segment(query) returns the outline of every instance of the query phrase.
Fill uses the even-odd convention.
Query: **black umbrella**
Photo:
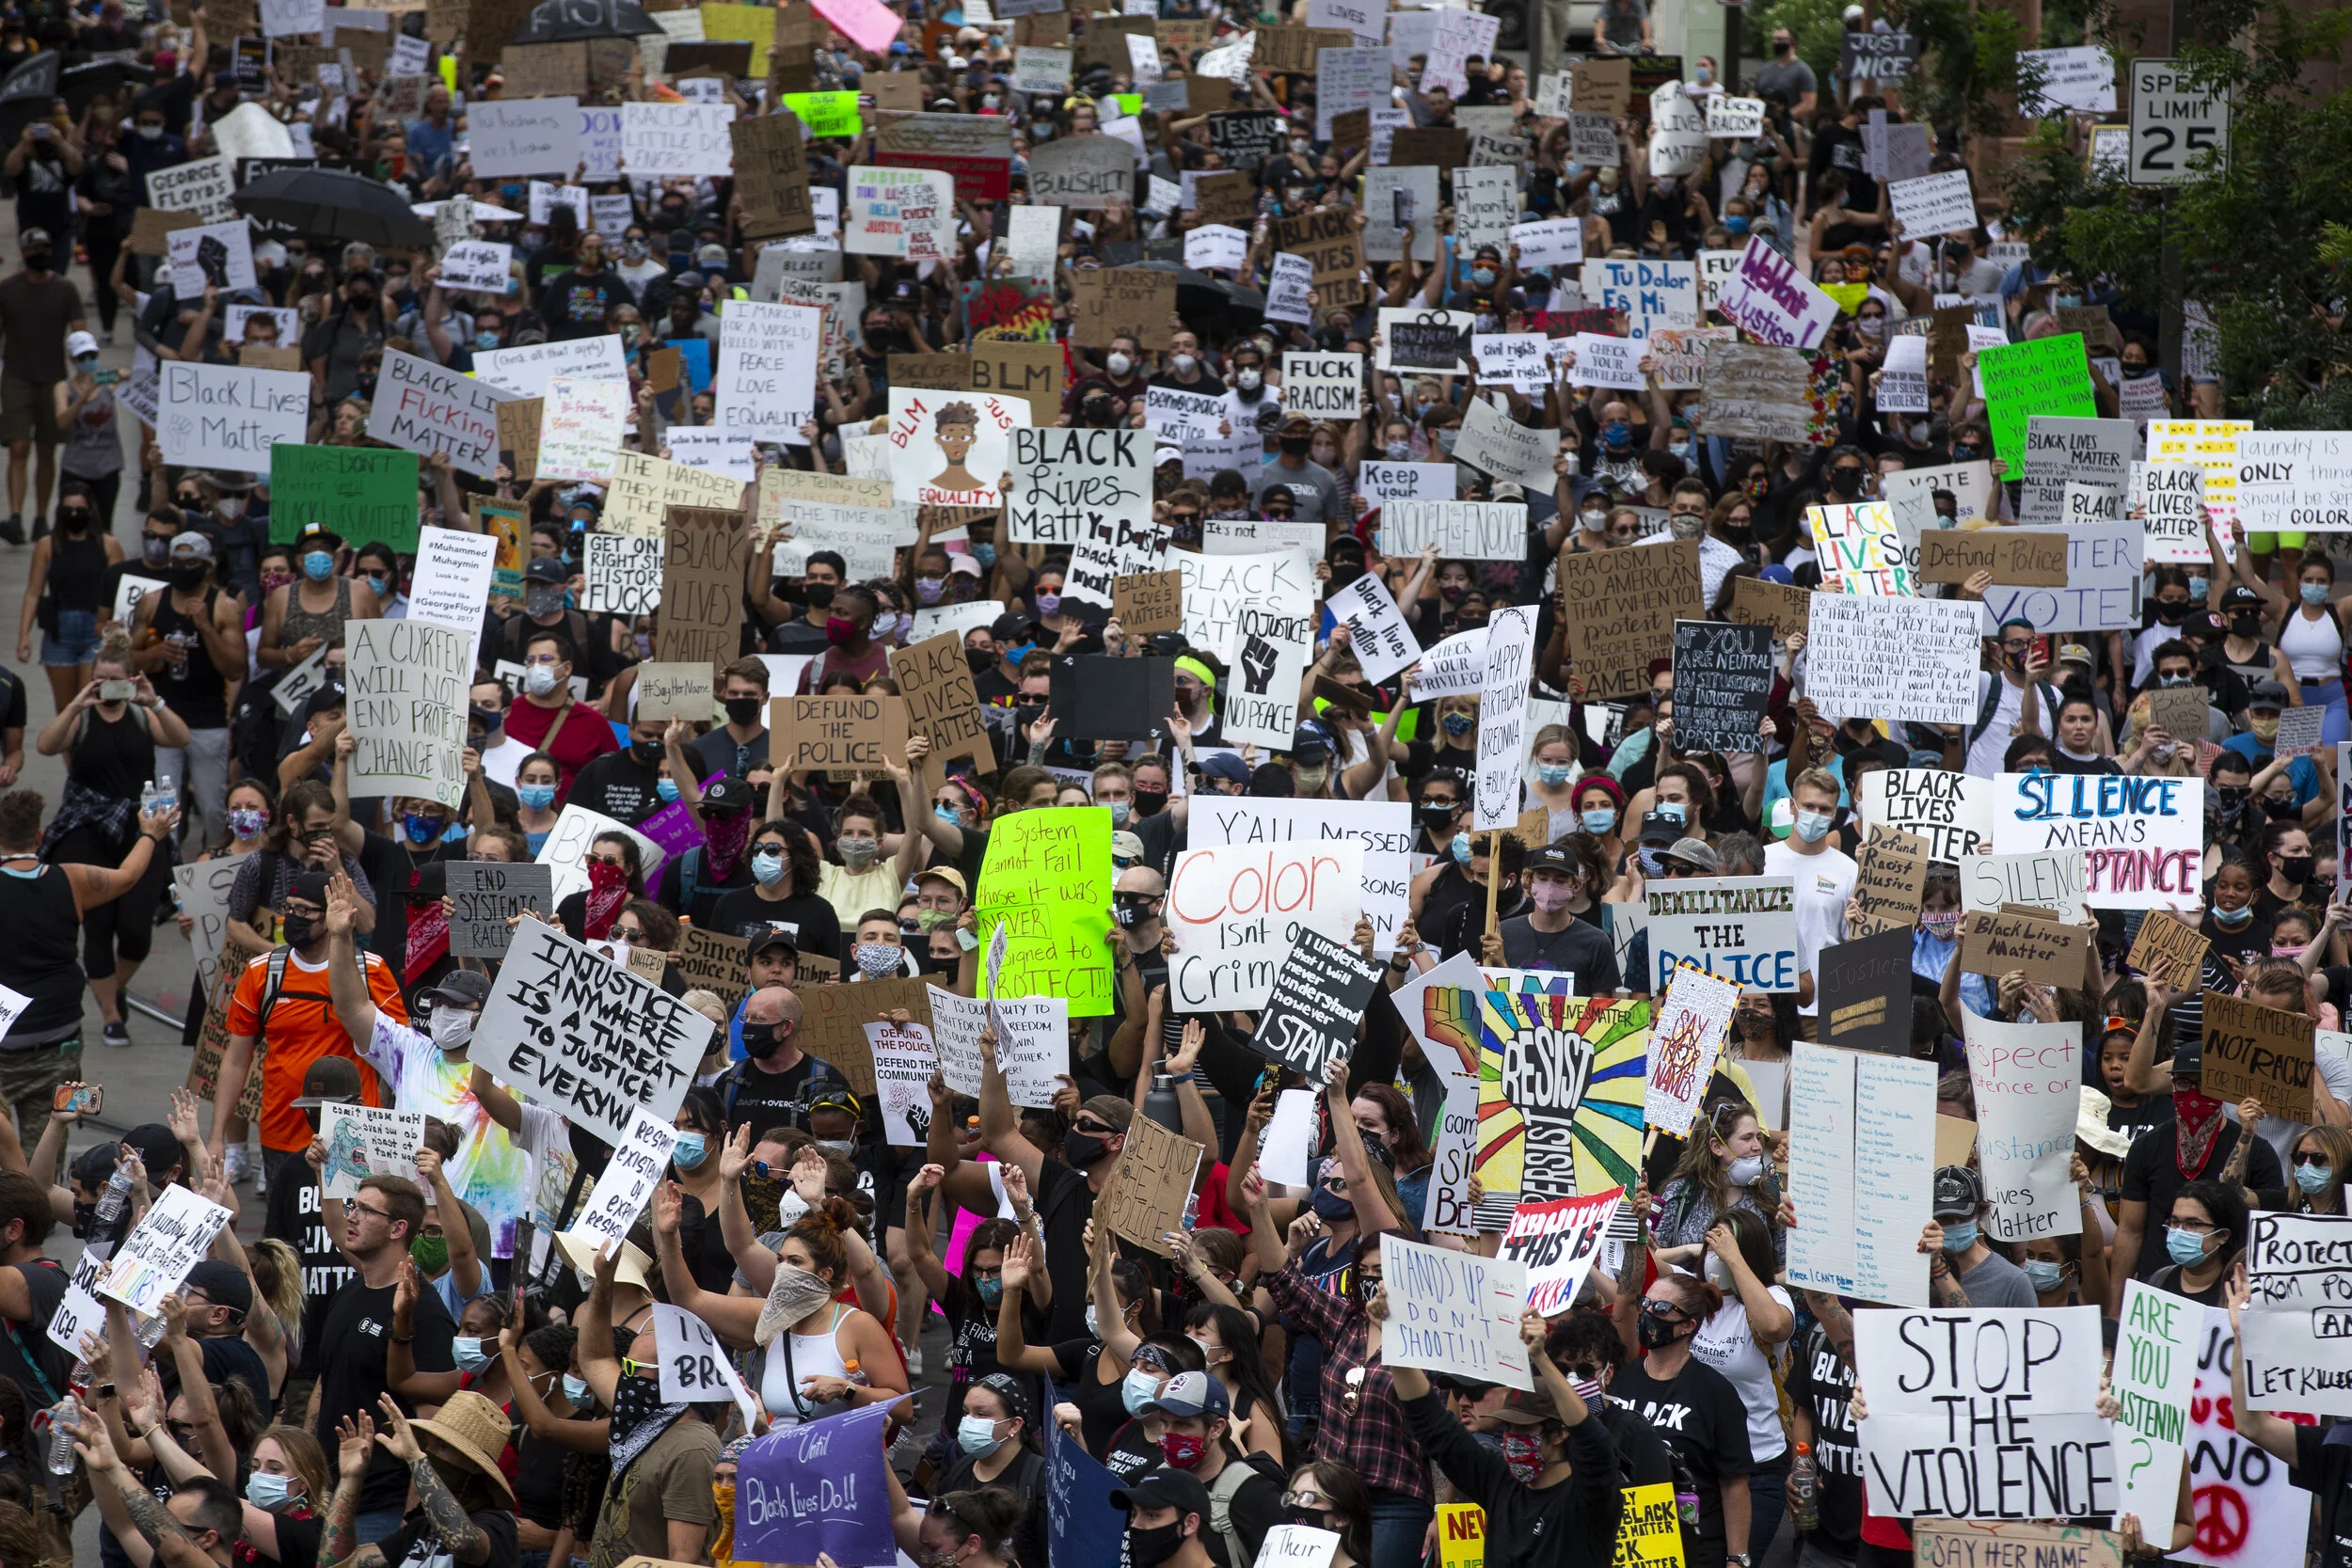
[[[349,171],[307,167],[279,168],[259,176],[230,196],[231,205],[247,216],[283,226],[306,236],[360,242],[379,247],[430,246],[434,238],[432,223],[411,212],[408,196],[400,188]]]
[[[1263,314],[1264,295],[1232,281],[1187,268],[1177,262],[1157,261],[1133,263],[1133,269],[1169,272],[1177,277],[1177,312],[1190,321],[1197,318],[1227,326],[1250,325]]]
[[[508,41],[516,45],[659,35],[664,31],[635,0],[542,0]]]

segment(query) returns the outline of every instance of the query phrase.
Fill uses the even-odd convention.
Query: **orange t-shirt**
[[[376,1075],[358,1054],[332,1006],[325,966],[310,969],[290,954],[277,1001],[267,1021],[262,1072],[261,1139],[264,1149],[283,1151],[306,1149],[314,1136],[304,1112],[293,1105],[311,1063],[326,1055],[342,1055],[358,1065],[363,1103],[375,1107],[384,1103]],[[270,960],[267,955],[252,959],[237,983],[226,1020],[230,1037],[259,1036],[259,1015]],[[369,990],[376,1008],[404,1025],[407,1021],[399,987],[389,965],[373,952],[362,954]]]

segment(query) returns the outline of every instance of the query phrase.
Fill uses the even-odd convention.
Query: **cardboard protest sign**
[[[615,1145],[628,1137],[640,1111],[666,1122],[690,1085],[713,1028],[712,1021],[536,919],[517,926],[477,1030],[473,1059],[534,1101],[559,1110],[567,1119]]]
[[[771,698],[771,755],[776,765],[793,769],[820,768],[842,773],[884,774],[884,759],[903,756],[908,731],[906,704],[901,698],[878,693],[873,695],[823,697],[797,694]]]
[[[1097,1246],[1115,1235],[1162,1257],[1168,1256],[1168,1234],[1182,1229],[1188,1197],[1193,1192],[1204,1149],[1201,1145],[1184,1138],[1141,1115],[1131,1121],[1124,1148],[1111,1180],[1101,1196],[1095,1217]]]
[[[672,504],[666,508],[661,586],[663,637],[661,650],[666,660],[722,666],[738,657],[742,614],[742,587],[748,541],[744,513],[736,510]]]
[[[1792,884],[1788,878],[1717,878],[1699,882],[1652,882],[1647,895],[1645,928],[1650,932],[1653,991],[1663,991],[1677,964],[1690,964],[1741,986],[1767,991],[1796,991],[1800,969]]]
[[[1923,838],[1872,825],[1856,857],[1857,876],[1853,897],[1860,910],[1849,922],[1849,930],[1859,937],[1897,928],[1907,931],[1915,927],[1920,911],[1925,880],[1931,858],[1929,845]]]
[[[2201,980],[2203,959],[2211,940],[2168,911],[2151,911],[2144,918],[2127,960],[2133,970],[2176,991],[2195,989]]]
[[[1261,1053],[1302,1072],[1310,1083],[1320,1082],[1324,1065],[1334,1055],[1350,1054],[1366,1006],[1383,975],[1383,962],[1306,927],[1274,977],[1269,998],[1250,1044]]]
[[[498,449],[511,459],[508,465],[516,480],[527,483],[537,477],[538,433],[542,423],[544,404],[542,398],[516,398],[500,404],[495,410],[498,428]]]
[[[1140,637],[1183,628],[1182,573],[1174,570],[1125,575],[1114,582],[1114,616],[1129,635]]]
[[[1790,1233],[1787,1274],[1790,1288],[1837,1291],[1899,1306],[1923,1306],[1928,1298],[1928,1261],[1915,1248],[1930,1215],[1935,1126],[1936,1065],[1899,1054],[1863,1053],[1801,1041],[1794,1045],[1788,1086],[1791,1147],[1788,1193],[1803,1212],[1824,1218]]]
[[[1386,1364],[1423,1369],[1531,1390],[1534,1385],[1518,1332],[1518,1317],[1527,1295],[1527,1271],[1520,1261],[1417,1243],[1389,1232],[1380,1241],[1384,1277],[1392,1270],[1398,1282],[1390,1291],[1391,1316],[1383,1327],[1382,1355]]]
[[[1911,932],[1897,928],[1822,947],[1818,955],[1817,991],[1820,1042],[1854,1050],[1900,1054],[1909,1050],[1911,1032]]]
[[[2064,587],[2067,581],[2069,542],[2065,534],[2004,529],[1967,531],[1942,530],[1925,532],[1920,536],[1920,580],[1929,583],[1962,583],[1979,572],[1991,572],[1993,581],[2030,586]]]
[[[1772,637],[1768,627],[1707,621],[1677,620],[1674,628],[1675,712],[1674,734],[1677,746],[1692,752],[1752,752],[1763,750],[1762,723],[1773,681]]]
[[[544,921],[552,917],[552,869],[532,863],[516,864],[476,861],[454,861],[446,867],[446,891],[453,905],[449,923],[451,949],[453,957],[496,958],[505,955],[512,936],[511,917],[528,915]]]
[[[1993,1208],[1987,1230],[2003,1242],[2082,1233],[2081,1195],[2071,1176],[2082,1087],[2082,1030],[2074,1022],[2004,1022],[1970,1013],[1966,1021],[1968,1068],[1975,1097],[1979,1167]]]
[[[1070,807],[1024,811],[993,825],[974,899],[980,930],[993,936],[1000,926],[1007,931],[1009,953],[999,974],[989,976],[987,994],[1001,996],[1057,996],[1069,999],[1071,1017],[1100,1017],[1111,1012],[1111,958],[1105,946],[1111,884],[1109,812],[1102,807]]]
[[[2249,1097],[2260,1101],[2270,1116],[2309,1124],[2313,1118],[2312,1083],[2314,1062],[2314,1022],[2308,1015],[2280,1011],[2209,990],[2203,993],[2201,1068],[2201,1091],[2232,1106]]]
[[[94,1288],[94,1294],[117,1300],[140,1315],[154,1315],[164,1296],[178,1291],[193,1266],[205,1258],[215,1238],[231,1220],[230,1211],[174,1183],[165,1187],[108,1260]]]
[[[1811,440],[1814,425],[1810,371],[1804,356],[1793,348],[1774,345],[1711,342],[1705,347],[1704,394],[1693,415],[1693,428],[1709,436],[1803,442]]]
[[[2080,987],[2086,974],[2090,934],[2089,927],[2001,911],[1975,911],[1964,913],[1962,925],[1960,962],[1963,972],[1997,976],[2019,970],[2029,982],[2055,987]]]
[[[932,746],[923,764],[925,789],[937,790],[945,780],[945,763],[955,756],[967,756],[978,770],[993,768],[994,758],[960,634],[948,632],[889,652],[891,671],[905,702],[909,733],[924,735]]]
[[[1809,632],[1810,590],[1749,577],[1735,579],[1728,617],[1735,622],[1770,626],[1775,641]]]
[[[1279,252],[1305,257],[1313,266],[1312,283],[1318,297],[1328,303],[1352,304],[1367,298],[1368,291],[1363,279],[1366,259],[1362,232],[1353,227],[1345,211],[1330,210],[1276,220],[1275,236]]]
[[[1917,1568],[1994,1568],[1994,1564],[2026,1562],[2064,1563],[2075,1568],[2127,1568],[2121,1538],[2115,1531],[2077,1526],[2014,1521],[1952,1520],[1922,1517],[1911,1526]],[[2157,1465],[2142,1465],[2137,1456],[2126,1456],[2125,1512],[2135,1512],[2129,1476],[2152,1472]],[[2179,1455],[2176,1450],[2166,1480],[2177,1497]],[[2202,1309],[2189,1302],[2185,1308],[2192,1318]],[[2140,1517],[2169,1517],[2166,1513],[2150,1512]],[[1849,40],[1870,35],[1847,35]]]
[[[1651,660],[1673,657],[1676,621],[1701,614],[1699,547],[1696,540],[1682,540],[1600,551],[1564,551],[1558,558],[1561,606],[1571,662],[1590,699],[1622,698],[1647,691]]]
[[[1644,1115],[1645,1125],[1669,1135],[1687,1136],[1697,1108],[1706,1093],[1738,1000],[1739,987],[1697,968],[1684,967],[1674,970],[1653,1018]]]
[[[1029,161],[1031,198],[1036,204],[1087,211],[1101,209],[1114,200],[1133,202],[1136,167],[1131,149],[1117,137],[1099,135],[1058,139],[1034,148]]]
[[[373,1175],[395,1175],[415,1182],[421,1180],[412,1156],[424,1143],[425,1113],[421,1110],[405,1111],[357,1104],[326,1104],[321,1107],[320,1139],[326,1146],[326,1158],[320,1171],[324,1196],[349,1200],[358,1195],[361,1180]]]
[[[1444,559],[1496,561],[1522,559],[1526,550],[1527,513],[1523,503],[1457,501],[1450,499],[1428,500],[1391,499],[1382,505],[1379,540],[1385,553],[1409,558],[1434,543]]]
[[[1571,1308],[1600,1253],[1603,1235],[1625,1201],[1625,1189],[1618,1188],[1584,1196],[1570,1196],[1546,1202],[1521,1202],[1517,1206],[1504,1231],[1499,1259],[1524,1270],[1524,1305],[1552,1318]]]
[[[1996,781],[1994,849],[2003,854],[2079,847],[2086,854],[2087,879],[2084,900],[2090,909],[2194,908],[2201,902],[2204,780],[2137,776],[2080,777],[2004,774]]]

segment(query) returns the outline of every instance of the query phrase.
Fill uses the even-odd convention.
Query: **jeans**
[[[1787,1485],[1791,1455],[1786,1450],[1780,1456],[1757,1465],[1748,1477],[1751,1520],[1748,1551],[1754,1563],[1761,1564],[1778,1528],[1787,1508]]]
[[[99,639],[95,611],[59,609],[56,613],[56,632],[44,634],[39,662],[49,667],[72,668],[92,662],[98,650]]]
[[[225,797],[227,793],[230,730],[225,728],[190,730],[190,744],[184,748],[156,748],[155,764],[158,778],[167,774],[174,780],[184,821],[191,832],[190,843],[200,847],[216,843],[226,834]]]
[[[390,1508],[361,1512],[355,1520],[353,1540],[356,1545],[366,1545],[380,1543],[400,1528],[405,1515],[405,1510],[398,1505]]]
[[[1422,1560],[1427,1530],[1434,1518],[1434,1504],[1428,1499],[1412,1497],[1394,1490],[1371,1488],[1372,1568],[1418,1568]]]

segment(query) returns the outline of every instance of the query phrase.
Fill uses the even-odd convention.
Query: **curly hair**
[[[786,1239],[800,1241],[809,1255],[816,1273],[830,1272],[835,1289],[847,1284],[850,1254],[845,1236],[862,1228],[856,1209],[845,1197],[830,1193],[787,1230]]]
[[[978,416],[976,407],[968,403],[959,402],[943,405],[934,414],[934,429],[953,424],[959,424],[975,428],[978,422]]]

